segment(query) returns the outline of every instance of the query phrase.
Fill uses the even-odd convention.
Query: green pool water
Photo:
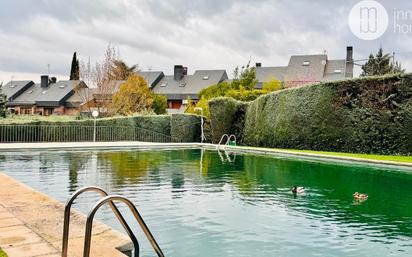
[[[190,256],[300,256],[412,256],[412,172],[393,169],[334,163],[327,163],[287,158],[252,155],[230,155],[231,163],[225,155],[220,156],[216,151],[207,151],[198,149],[165,151],[141,150],[120,150],[75,150],[0,152],[0,170],[38,190],[64,202],[72,192],[83,186],[94,185],[102,187],[111,193],[125,195],[135,203],[166,255],[179,257]],[[79,199],[74,206],[86,214],[98,197],[92,194]],[[122,230],[107,207],[98,212],[97,218],[117,229]],[[141,256],[155,256],[136,225],[133,225],[141,241]],[[352,195],[355,191],[369,194],[369,199],[362,203],[354,202]],[[294,185],[306,187],[306,193],[295,197],[289,189]],[[125,207],[121,206],[129,221],[132,217]]]

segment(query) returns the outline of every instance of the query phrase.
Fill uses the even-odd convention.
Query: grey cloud
[[[171,71],[172,64],[181,63],[188,66],[192,70],[198,68],[226,68],[230,72],[236,65],[243,64],[250,58],[268,65],[286,65],[290,54],[319,53],[326,49],[332,58],[344,58],[346,45],[354,45],[356,57],[362,58],[367,56],[381,45],[388,51],[397,51],[407,67],[411,66],[409,44],[412,34],[395,37],[389,30],[380,40],[369,42],[360,40],[354,37],[347,26],[347,17],[348,13],[357,0],[343,1],[334,1],[320,0],[316,1],[230,0],[168,0],[128,0],[116,1],[96,0],[92,1],[76,0],[67,1],[59,0],[28,0],[24,1],[2,0],[0,4],[0,71],[14,73],[42,73],[49,62],[55,72],[64,75],[68,72],[72,53],[77,50],[83,59],[91,58],[94,62],[103,56],[105,46],[110,42],[118,47],[123,57],[130,63],[138,63],[143,67]],[[387,0],[382,2],[389,11],[395,8],[412,8],[411,3],[399,0]]]

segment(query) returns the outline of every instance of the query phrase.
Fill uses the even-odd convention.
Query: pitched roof
[[[285,81],[321,81],[323,77],[327,60],[327,56],[324,54],[320,55],[299,55],[291,56],[285,77]]]
[[[346,77],[353,77],[353,63],[348,63],[346,59],[328,60],[326,54],[322,54],[318,55],[299,55],[291,56],[288,66],[284,67],[256,67],[256,74],[258,81],[256,88],[261,88],[264,82],[267,82],[274,78],[275,78],[288,84],[287,86],[294,86],[304,84],[310,82],[329,81],[343,79]]]
[[[325,71],[324,76],[322,80],[326,81],[339,80],[344,78],[345,77],[346,65],[346,60],[344,59],[340,60],[328,60]]]
[[[286,66],[282,66],[280,67],[256,67],[256,78],[257,78],[259,82],[268,82],[275,79],[278,80],[283,81],[287,68]]]
[[[257,86],[256,84],[255,88],[260,89],[263,87],[263,83],[268,82],[269,82],[275,79],[281,81],[283,81],[287,70],[287,67],[256,67],[256,77],[258,81]]]
[[[74,89],[78,86],[85,87],[86,85],[81,81],[72,81],[69,80],[65,81],[59,81],[55,83],[50,84],[47,88],[41,88],[41,84],[35,84],[33,85],[25,91],[12,102],[9,104],[16,105],[28,105],[49,106],[58,106],[62,104],[66,100],[74,94]]]
[[[28,88],[34,84],[34,82],[32,81],[11,81],[1,87],[1,91],[5,94],[9,102],[10,101],[11,101],[21,94]]]
[[[185,99],[189,98],[196,99],[198,98],[198,93],[203,89],[209,86],[219,83],[228,78],[225,70],[198,70],[192,75],[186,75],[180,80],[175,80],[173,75],[167,75],[162,78],[153,89],[154,93],[166,95],[170,99]]]
[[[152,88],[164,77],[164,73],[160,71],[138,71],[137,74],[143,77],[146,81],[149,87]]]

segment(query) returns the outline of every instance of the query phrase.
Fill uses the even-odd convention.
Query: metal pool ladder
[[[125,197],[118,195],[108,195],[106,191],[98,187],[92,186],[88,187],[85,187],[78,190],[69,198],[65,205],[64,216],[63,238],[62,245],[62,257],[67,257],[69,236],[70,214],[71,207],[75,199],[84,192],[98,192],[102,197],[92,208],[87,217],[86,224],[85,239],[83,255],[85,257],[89,257],[91,244],[92,228],[94,216],[101,206],[108,204],[132,241],[134,246],[134,256],[139,257],[139,244],[137,239],[132,230],[116,206],[113,201],[119,201],[125,203],[129,208],[133,214],[136,220],[139,224],[145,235],[151,244],[158,257],[164,257],[164,255],[149,229],[133,203]]]
[[[231,144],[233,142],[235,146],[236,144],[236,136],[233,134],[230,135],[230,136],[227,134],[223,134],[217,146],[217,148],[218,150],[221,144],[222,144],[224,139],[226,139],[226,141],[224,145],[227,146]],[[231,141],[232,137],[235,140]]]

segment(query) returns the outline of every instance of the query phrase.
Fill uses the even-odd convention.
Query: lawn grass
[[[7,116],[6,118],[0,118],[0,124],[19,124],[32,122],[39,121],[48,121],[57,122],[72,121],[76,119],[76,116],[62,115],[40,116],[42,115],[15,115],[11,116]]]
[[[288,149],[266,148],[266,149],[278,151],[282,151],[294,153],[304,153],[321,155],[330,156],[345,157],[349,157],[363,159],[379,161],[389,161],[407,163],[412,163],[412,156],[406,156],[386,155],[364,154],[351,153],[333,152],[320,151],[306,150]]]
[[[0,257],[7,257],[7,255],[0,247]]]
[[[288,150],[291,151],[316,154],[332,156],[347,157],[351,157],[355,158],[366,159],[382,161],[390,161],[399,162],[412,163],[412,156],[404,156],[384,155],[364,154],[349,153],[333,152],[316,151],[306,150]]]

